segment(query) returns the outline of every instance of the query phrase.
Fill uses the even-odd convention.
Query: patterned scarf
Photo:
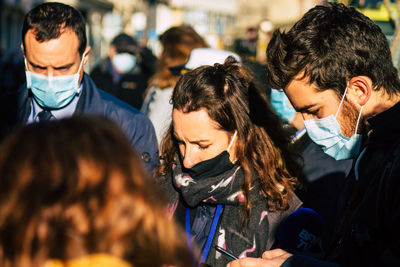
[[[260,257],[264,251],[271,248],[275,240],[275,233],[280,222],[292,212],[300,207],[301,203],[296,196],[292,197],[289,210],[272,212],[268,211],[267,199],[260,189],[259,181],[255,178],[249,195],[249,199],[252,208],[248,222],[243,229],[241,220],[242,212],[242,208],[240,204],[244,201],[243,193],[241,188],[245,181],[243,169],[236,164],[233,168],[213,177],[209,177],[196,180],[191,177],[182,171],[181,163],[178,161],[173,167],[172,172],[161,180],[161,184],[169,198],[171,215],[176,211],[180,195],[187,205],[194,208],[200,205],[211,205],[222,204],[224,206],[212,244],[211,248],[206,260],[206,264],[213,266],[225,266],[230,260],[213,248],[217,245],[230,251],[239,258],[246,257]]]

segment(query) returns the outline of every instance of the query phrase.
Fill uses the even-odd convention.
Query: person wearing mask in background
[[[304,207],[313,209],[322,216],[325,223],[324,228],[325,235],[330,235],[332,232],[335,211],[338,194],[340,193],[345,179],[351,170],[353,159],[341,160],[336,160],[332,157],[324,153],[322,149],[315,143],[311,140],[306,131],[301,114],[294,109],[283,90],[271,89],[270,101],[273,109],[286,125],[285,129],[292,134],[291,146],[294,152],[298,152],[301,156],[300,163],[303,167],[304,183],[304,191],[300,194]]]
[[[22,43],[21,48],[25,58],[25,63],[27,83],[10,95],[10,101],[14,107],[3,115],[12,117],[13,119],[1,120],[1,134],[3,138],[15,128],[24,124],[67,117],[77,114],[98,114],[107,116],[115,120],[129,138],[131,143],[140,154],[148,170],[154,169],[158,164],[158,147],[153,125],[145,115],[109,94],[97,88],[91,78],[83,71],[89,57],[90,48],[87,44],[85,21],[79,11],[70,6],[61,3],[50,2],[41,4],[29,11],[24,20],[22,31]]]
[[[191,254],[186,244],[184,232],[173,221],[165,216],[166,201],[151,179],[147,177],[138,155],[132,150],[129,141],[114,122],[104,117],[91,117],[75,116],[70,118],[27,125],[16,131],[0,145],[0,267],[131,267],[166,266],[187,267],[196,262],[197,256]]]
[[[149,78],[154,74],[157,60],[150,50],[144,47],[140,47],[132,37],[122,32],[112,40],[109,50],[109,57],[104,59],[94,67],[90,74],[91,77],[98,87],[115,96],[134,107],[140,109],[142,105],[145,90],[146,90]]]
[[[233,49],[235,53],[239,55],[241,59],[241,64],[243,68],[250,72],[254,82],[256,83],[259,88],[266,91],[268,99],[269,97],[271,88],[269,86],[266,80],[267,74],[267,70],[265,62],[262,63],[256,60],[257,49],[258,35],[258,27],[248,27],[246,31],[246,39],[238,39],[234,41]]]
[[[173,89],[180,76],[175,74],[180,72],[180,70],[184,64],[188,61],[191,51],[196,48],[208,47],[208,46],[204,39],[191,27],[186,25],[173,27],[165,31],[159,38],[163,49],[159,58],[157,65],[157,70],[155,74],[150,80],[148,89],[141,110],[145,114],[150,118],[155,128],[158,141],[159,143],[164,133],[168,128],[171,118],[172,107],[170,101]],[[170,69],[173,65],[176,68]],[[181,66],[180,68],[175,66]]]
[[[276,88],[283,88],[295,109],[302,114],[307,132],[311,139],[321,147],[325,153],[339,160],[353,158],[355,163],[346,181],[338,202],[336,221],[322,260],[310,257],[292,254],[279,249],[265,252],[262,259],[247,258],[230,263],[230,267],[243,266],[400,266],[400,260],[400,181],[400,83],[398,72],[393,64],[390,50],[386,37],[376,24],[353,8],[340,4],[331,3],[326,6],[316,6],[309,11],[286,33],[275,31],[267,49],[269,76],[269,83]]]
[[[233,57],[228,57],[223,65],[217,63],[213,66],[203,66],[183,74],[175,87],[172,97],[173,112],[171,125],[161,144],[162,165],[155,172],[155,176],[169,197],[170,213],[185,227],[189,246],[198,247],[202,252],[200,262],[217,267],[224,266],[231,260],[215,249],[215,244],[228,250],[237,257],[260,256],[264,250],[271,248],[275,242],[275,233],[281,221],[292,212],[300,207],[301,203],[293,191],[298,185],[297,173],[300,169],[288,149],[289,140],[283,132],[279,118],[270,110],[265,98],[261,95],[250,78]]]

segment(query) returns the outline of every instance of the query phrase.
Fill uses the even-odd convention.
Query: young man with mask
[[[129,104],[137,109],[141,109],[145,91],[147,87],[149,78],[153,75],[155,71],[157,58],[153,55],[151,51],[145,47],[140,47],[134,38],[124,33],[120,33],[112,41],[109,50],[109,57],[101,60],[99,64],[94,67],[90,75],[93,80],[99,87]]]
[[[158,148],[153,126],[147,117],[128,105],[108,94],[98,89],[89,76],[83,72],[89,57],[90,48],[87,44],[86,32],[84,19],[78,11],[72,7],[61,3],[48,2],[40,5],[31,10],[25,17],[22,32],[22,43],[21,48],[25,58],[25,65],[27,84],[17,90],[7,104],[12,109],[7,111],[9,115],[1,124],[1,133],[4,137],[17,126],[46,120],[59,119],[77,114],[95,114],[107,116],[116,121],[126,133],[132,144],[140,154],[146,166],[150,170],[154,169],[158,163]]]
[[[341,192],[342,184],[352,168],[353,159],[336,160],[325,153],[317,144],[312,141],[307,132],[303,122],[302,115],[294,109],[283,90],[271,89],[270,99],[272,108],[275,112],[283,121],[286,131],[292,133],[291,146],[294,150],[302,156],[299,159],[302,166],[304,177],[304,190],[299,194],[303,202],[303,207],[310,208],[316,211],[324,220],[324,234],[330,236],[333,227],[332,223],[336,205],[337,195]]]
[[[400,216],[400,84],[398,73],[392,63],[390,50],[384,34],[372,21],[352,8],[339,4],[330,4],[326,6],[318,6],[312,9],[286,33],[275,32],[268,47],[267,53],[270,84],[277,88],[283,88],[295,109],[302,114],[307,131],[311,139],[323,149],[325,153],[338,160],[354,158],[353,168],[344,185],[338,204],[335,226],[323,258],[319,259],[292,254],[279,249],[264,252],[262,259],[244,259],[230,263],[231,267],[240,266],[400,266],[400,231],[398,224]]]

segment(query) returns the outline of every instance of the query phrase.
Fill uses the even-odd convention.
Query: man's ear
[[[85,65],[88,61],[90,56],[89,56],[91,48],[90,46],[87,46],[85,50],[83,55],[84,57],[83,62],[84,67]]]
[[[357,76],[350,79],[348,87],[349,97],[350,95],[353,101],[361,106],[364,106],[368,101],[371,95],[373,86],[372,84],[372,80],[367,76]]]

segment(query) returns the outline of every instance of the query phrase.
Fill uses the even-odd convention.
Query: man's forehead
[[[79,41],[77,35],[71,30],[67,30],[61,33],[61,35],[57,38],[41,42],[37,41],[33,31],[29,30],[27,33],[25,40],[25,45],[24,49],[27,57],[29,61],[42,65],[47,62],[52,62],[56,64],[65,64],[65,62],[76,61],[79,57]]]
[[[49,38],[50,37],[44,38],[43,35],[38,32],[37,28],[33,28],[28,30],[24,38],[24,42],[27,47],[30,45],[40,46],[45,47],[58,45],[63,44],[64,46],[69,48],[69,50],[74,49],[78,51],[80,42],[78,37],[76,33],[70,28],[66,28],[60,29],[59,34],[53,37]]]
[[[309,78],[305,76],[299,74],[293,78],[287,85],[284,89],[285,93],[289,96],[303,95],[313,93],[318,93],[319,91],[316,85],[311,83]]]
[[[311,84],[308,77],[304,77],[304,75],[298,75],[293,79],[292,79],[284,89],[285,92],[293,106],[298,111],[305,109],[317,104],[320,100],[319,96],[321,92],[317,88],[315,84]]]

